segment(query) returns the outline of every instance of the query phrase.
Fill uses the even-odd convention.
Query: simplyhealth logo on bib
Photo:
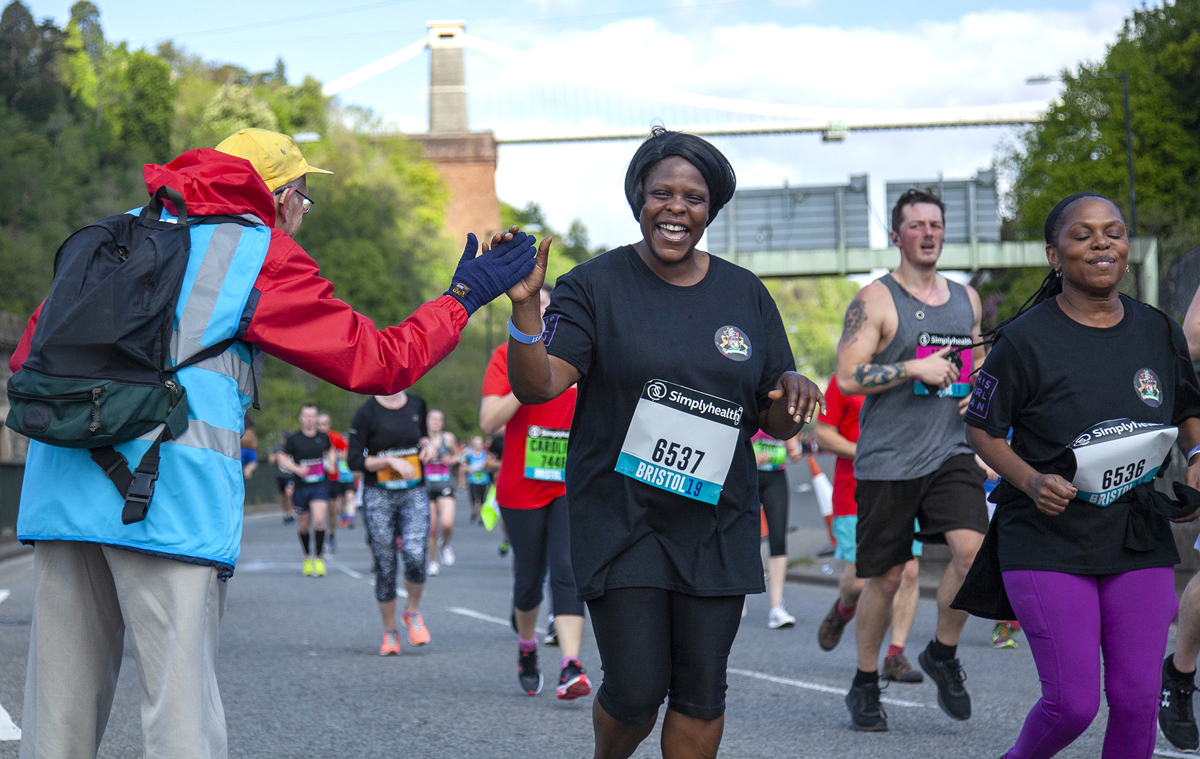
[[[644,386],[624,441],[616,468],[619,473],[652,486],[705,503],[716,504],[738,445],[743,408],[733,402],[662,380],[651,380]]]
[[[1150,423],[1133,422],[1127,418],[1102,422],[1086,430],[1069,446],[1076,460],[1076,472],[1072,482],[1078,489],[1077,498],[1101,507],[1109,505],[1137,485],[1152,480],[1159,470],[1178,433],[1177,427]]]
[[[927,357],[948,346],[958,349],[947,354],[946,358],[959,368],[959,378],[948,387],[934,393],[919,380],[914,380],[913,386],[915,395],[962,398],[971,394],[972,387],[970,378],[973,368],[973,355],[971,351],[973,340],[970,335],[947,335],[923,332],[918,337],[915,358],[920,359]]]

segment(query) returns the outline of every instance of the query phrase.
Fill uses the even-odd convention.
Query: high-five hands
[[[479,246],[475,235],[469,232],[464,252],[457,267],[450,287],[446,293],[460,302],[469,315],[527,278],[534,269],[539,257],[543,263],[542,279],[544,279],[544,253],[540,256],[535,251],[533,237],[514,228],[507,233],[495,236],[491,246],[485,245],[482,253],[477,254]],[[548,241],[543,241],[543,246],[548,250]]]

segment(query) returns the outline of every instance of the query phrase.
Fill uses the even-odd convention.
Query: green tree
[[[847,307],[859,288],[852,281],[839,277],[768,279],[766,285],[777,305],[790,341],[798,370],[818,382],[835,374],[837,343],[840,337]]]
[[[1039,239],[1045,218],[1058,199],[1082,190],[1101,192],[1114,200],[1128,215],[1125,131],[1120,74],[1127,71],[1129,79],[1139,233],[1157,236],[1161,244],[1160,265],[1164,273],[1171,260],[1200,241],[1200,112],[1196,105],[1200,100],[1200,0],[1180,0],[1134,11],[1101,62],[1081,62],[1074,71],[1064,71],[1062,95],[1048,110],[1044,121],[1026,130],[1016,147],[1005,156],[1005,164],[1013,179],[1010,200],[1014,214],[1011,227],[1020,238]]]

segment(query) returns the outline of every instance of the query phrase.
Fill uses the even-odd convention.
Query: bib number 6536
[[[1103,473],[1103,487],[1107,489],[1111,487],[1118,487],[1124,483],[1138,479],[1144,474],[1145,458],[1137,462],[1107,470]]]
[[[690,447],[660,438],[656,442],[652,455],[652,460],[665,466],[675,468],[682,472],[686,472],[694,474],[706,452],[699,450],[694,450]],[[690,464],[694,454],[696,462]],[[690,472],[687,467],[691,464]]]

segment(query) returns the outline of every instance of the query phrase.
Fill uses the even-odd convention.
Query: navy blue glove
[[[502,242],[476,258],[479,243],[473,233],[468,234],[466,247],[454,274],[450,288],[445,293],[459,301],[470,315],[505,292],[526,277],[533,269],[536,263],[535,238],[523,232],[516,232],[511,241]]]

